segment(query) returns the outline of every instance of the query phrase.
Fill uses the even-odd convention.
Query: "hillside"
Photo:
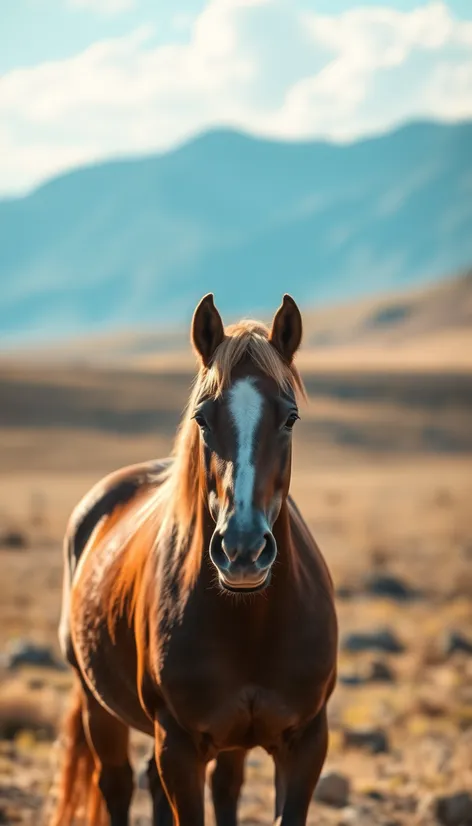
[[[469,195],[472,178],[472,124],[446,125],[412,124],[385,136],[342,146],[323,143],[275,143],[227,131],[208,133],[173,151],[160,156],[102,164],[58,177],[24,198],[0,201],[0,335],[18,341],[53,338],[130,327],[172,324],[186,320],[196,300],[207,290],[216,292],[222,312],[260,314],[277,305],[282,292],[290,290],[302,304],[310,305],[412,286],[465,267],[472,262],[472,200]]]
[[[303,312],[304,328],[303,345],[297,359],[302,369],[313,370],[333,369],[345,371],[371,369],[472,371],[472,269],[435,284],[349,302],[338,303],[322,308],[305,308]],[[177,326],[170,331],[157,325],[155,331],[118,331],[112,334],[88,335],[62,342],[60,348],[55,345],[31,348],[26,346],[9,355],[5,354],[1,361],[7,365],[17,361],[21,363],[64,364],[98,365],[182,372],[192,371],[195,363],[189,344],[189,330],[186,324]],[[270,315],[264,312],[263,319],[270,324]],[[232,320],[232,316],[225,316],[226,323]],[[215,299],[220,303],[219,291]]]

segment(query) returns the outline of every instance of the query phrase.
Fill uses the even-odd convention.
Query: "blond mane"
[[[201,366],[197,376],[174,443],[171,463],[166,471],[159,476],[160,486],[156,492],[154,504],[161,521],[157,539],[158,544],[171,531],[175,532],[176,552],[181,551],[191,535],[198,507],[201,488],[200,483],[200,443],[198,427],[193,418],[197,400],[203,396],[219,397],[230,384],[232,371],[243,358],[247,358],[265,374],[273,379],[281,391],[291,391],[296,395],[305,397],[303,382],[297,369],[293,364],[287,365],[269,340],[269,330],[264,324],[250,320],[244,320],[227,328],[225,338],[216,350],[209,367]]]

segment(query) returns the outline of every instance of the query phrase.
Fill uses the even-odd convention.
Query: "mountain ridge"
[[[472,260],[472,151],[472,122],[451,125],[419,122],[380,136],[348,144],[334,144],[324,141],[277,142],[225,129],[202,134],[166,153],[139,159],[113,160],[71,171],[45,183],[25,197],[0,201],[0,233],[2,298],[0,302],[0,335],[9,339],[45,339],[153,323],[177,323],[186,320],[200,294],[211,290],[219,293],[223,312],[261,314],[277,304],[281,293],[289,290],[305,306],[417,285],[466,267]]]

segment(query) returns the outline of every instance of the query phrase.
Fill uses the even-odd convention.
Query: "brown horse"
[[[198,305],[192,323],[192,340],[201,365],[171,460],[132,466],[111,475],[90,491],[72,514],[65,541],[65,574],[60,639],[65,656],[77,672],[76,691],[65,730],[66,749],[54,825],[67,826],[81,807],[90,826],[108,816],[111,826],[127,826],[134,782],[127,752],[130,726],[154,737],[155,751],[148,767],[155,826],[201,826],[204,822],[204,783],[206,765],[215,759],[211,783],[217,826],[235,826],[246,751],[260,745],[273,756],[276,772],[276,815],[284,826],[305,825],[308,808],[327,750],[326,704],[335,684],[337,631],[331,580],[323,558],[290,496],[292,427],[298,418],[297,399],[304,387],[292,360],[302,337],[301,317],[295,302],[287,295],[275,316],[271,331],[256,322],[243,322],[225,331],[211,294]]]

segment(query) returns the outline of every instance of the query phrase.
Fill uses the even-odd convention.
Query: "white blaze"
[[[235,468],[234,494],[236,517],[244,522],[250,518],[253,496],[255,477],[255,468],[252,460],[255,433],[261,416],[262,406],[262,398],[254,385],[253,378],[236,381],[230,392],[230,411],[236,431],[237,449]]]

